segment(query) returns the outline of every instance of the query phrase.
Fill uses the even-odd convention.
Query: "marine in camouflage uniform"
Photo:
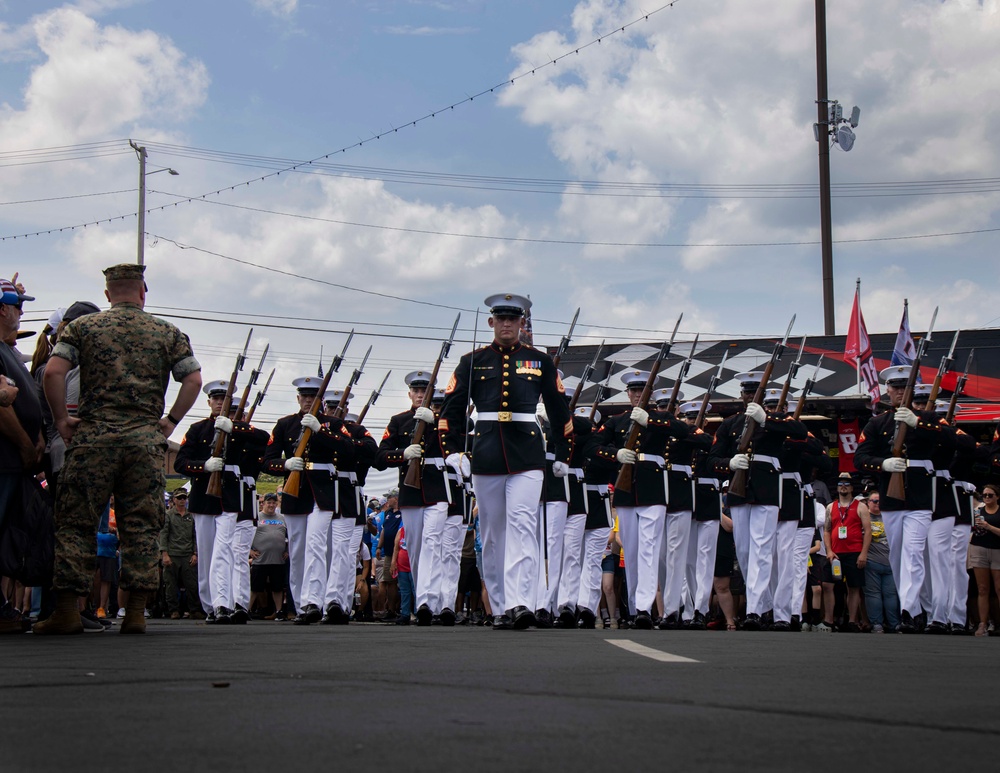
[[[67,325],[54,349],[43,384],[57,427],[69,445],[56,497],[56,540],[54,586],[60,597],[52,621],[36,633],[74,633],[75,597],[88,594],[96,565],[94,545],[95,526],[110,498],[114,494],[122,560],[121,587],[133,592],[121,632],[143,632],[142,609],[133,608],[158,586],[158,535],[165,518],[163,492],[165,485],[164,460],[167,436],[194,401],[201,386],[200,367],[186,335],[171,324],[144,312],[145,288],[142,266],[123,264],[105,270],[111,309],[82,317]],[[80,365],[80,395],[77,419],[68,418],[60,386],[64,387],[64,371]],[[183,385],[170,413],[164,418],[164,398],[170,376]]]

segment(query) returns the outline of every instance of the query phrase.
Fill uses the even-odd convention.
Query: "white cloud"
[[[251,0],[252,6],[258,10],[279,17],[287,18],[295,14],[298,6],[298,0]]]

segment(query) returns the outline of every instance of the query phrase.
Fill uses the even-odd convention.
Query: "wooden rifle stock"
[[[248,334],[243,352],[238,356],[227,387],[220,415],[229,417],[232,399],[238,375],[242,368],[253,331],[252,327]],[[211,472],[206,489],[206,495],[221,498],[222,494],[222,472]],[[213,442],[212,457],[224,457],[227,437],[226,433],[216,430]],[[249,386],[245,390],[236,414],[237,418],[245,407],[246,393]]]
[[[323,403],[324,396],[335,369],[332,365],[327,371],[322,381],[308,413],[315,417]],[[293,470],[284,484],[283,493],[297,497],[300,489],[300,470]],[[294,453],[294,457],[301,458],[305,452],[312,434],[310,429],[304,427]]]
[[[421,488],[421,458],[410,459],[406,475],[404,479],[404,485],[413,488]],[[431,407],[436,381],[443,358],[442,355],[435,363],[421,406],[427,408]],[[410,444],[419,444],[423,437],[427,424],[418,420],[415,424]]]
[[[575,412],[581,394],[586,387],[586,384],[590,378],[599,360],[605,342],[602,341],[595,354],[594,361],[586,366],[579,382],[569,403],[569,410],[571,418]],[[598,390],[599,395],[601,390],[599,385]]]
[[[949,425],[953,422],[955,413],[957,409],[957,400],[963,391],[973,360],[975,351],[973,348],[970,352],[965,371],[957,381],[955,388],[950,399],[948,409],[945,418]]]
[[[651,398],[653,387],[661,365],[669,350],[669,346],[665,344],[653,365],[637,406],[645,409],[649,404]],[[628,493],[632,490],[634,471],[634,465],[622,463],[614,488]],[[638,438],[641,428],[636,422],[632,422],[629,434],[624,447],[634,452],[638,443]]]

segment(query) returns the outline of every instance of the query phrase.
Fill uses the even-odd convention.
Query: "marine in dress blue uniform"
[[[466,409],[470,397],[478,412],[472,446],[471,470],[482,526],[484,579],[496,616],[494,628],[524,628],[534,623],[533,607],[536,597],[539,555],[537,536],[538,511],[545,464],[545,449],[535,411],[541,398],[552,426],[555,460],[553,474],[560,478],[568,474],[572,425],[562,386],[550,355],[520,342],[519,336],[530,301],[522,296],[503,294],[489,297],[485,302],[491,310],[490,324],[495,341],[462,357],[448,384],[438,426],[446,462],[456,470],[462,466]]]

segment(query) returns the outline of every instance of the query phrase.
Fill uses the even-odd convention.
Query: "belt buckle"
[[[512,411],[501,411],[497,414],[499,422],[512,422]]]
[[[313,462],[309,461],[305,462],[304,469],[307,470],[313,470]]]

